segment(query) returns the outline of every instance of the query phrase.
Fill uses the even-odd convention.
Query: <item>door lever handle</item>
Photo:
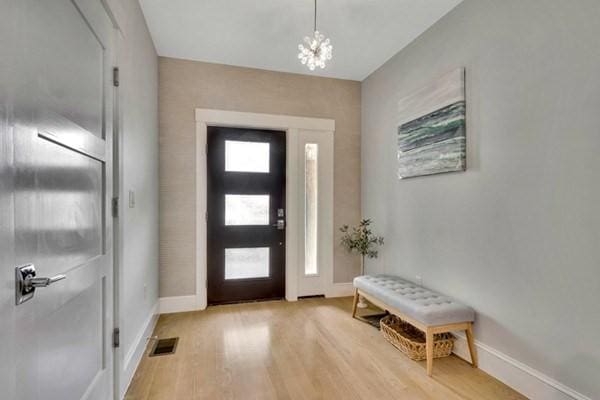
[[[46,287],[52,284],[61,280],[66,279],[66,275],[56,275],[56,276],[48,278],[47,277],[37,278],[29,276],[25,278],[24,283],[25,288],[37,288]]]
[[[15,302],[17,306],[33,298],[36,288],[41,288],[49,286],[59,281],[66,279],[66,276],[61,274],[51,277],[36,277],[36,272],[34,264],[29,264],[21,266],[15,268]]]
[[[278,223],[272,224],[273,227],[277,227],[278,230],[284,230],[285,228],[285,220],[281,219],[278,219],[277,222]]]

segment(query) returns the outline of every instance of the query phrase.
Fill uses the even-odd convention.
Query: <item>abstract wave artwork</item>
[[[411,177],[458,171],[464,171],[466,167],[466,134],[465,117],[466,113],[465,90],[465,68],[459,68],[441,77],[431,84],[400,100],[399,105],[399,118],[397,134],[398,149],[397,153],[398,163],[398,177],[402,179]]]

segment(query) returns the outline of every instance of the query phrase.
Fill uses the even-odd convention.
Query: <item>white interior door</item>
[[[298,130],[298,159],[299,185],[298,214],[302,222],[298,227],[299,248],[298,289],[298,297],[306,296],[325,295],[333,280],[333,132],[321,131]]]
[[[113,393],[111,332],[112,328],[112,227],[110,207],[112,174],[112,104],[113,26],[100,0],[21,0],[2,3],[0,13],[10,26],[5,33],[10,37],[0,85],[11,94],[1,98],[3,122],[0,126],[2,159],[0,163],[2,196],[0,203],[2,250],[6,251],[0,258],[0,289],[3,349],[9,347],[8,358],[2,357],[2,398],[28,400],[109,399]],[[56,277],[56,281],[39,279]],[[31,267],[35,266],[35,281]]]

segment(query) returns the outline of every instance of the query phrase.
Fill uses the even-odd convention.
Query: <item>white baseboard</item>
[[[160,314],[194,311],[203,309],[199,303],[196,295],[188,295],[186,296],[163,297],[159,298],[159,310]],[[329,298],[336,297],[345,297],[353,295],[353,284],[351,283],[335,283],[329,288],[325,294],[325,296]],[[285,298],[289,301],[296,301],[298,298]]]
[[[124,357],[120,380],[120,399],[125,398],[124,397],[139,363],[140,362],[145,350],[147,341],[146,338],[152,334],[159,316],[159,303],[157,302],[134,340],[133,344]]]
[[[201,309],[198,305],[197,296],[195,295],[190,295],[186,296],[163,297],[159,298],[159,308],[160,314],[194,311]]]
[[[327,298],[340,297],[344,297],[353,296],[354,291],[353,282],[347,283],[334,283],[327,291],[325,295]]]
[[[201,310],[202,308],[199,303],[196,295],[164,297],[159,298],[159,310],[160,314],[194,311]],[[325,296],[329,298],[334,297],[345,297],[353,295],[353,283],[335,283],[329,288],[325,294]],[[296,301],[298,298],[286,298],[287,301]]]
[[[493,348],[480,342],[476,341],[479,361],[479,368],[517,391],[532,400],[592,400],[592,399],[570,388],[563,384]],[[465,337],[460,334],[454,334],[459,338],[455,343],[454,353],[465,360],[470,360],[470,357]]]

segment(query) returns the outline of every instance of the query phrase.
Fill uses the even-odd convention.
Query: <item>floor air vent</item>
[[[174,354],[176,350],[177,345],[179,338],[175,337],[171,338],[160,339],[156,340],[153,348],[149,355],[150,357],[167,355]]]

